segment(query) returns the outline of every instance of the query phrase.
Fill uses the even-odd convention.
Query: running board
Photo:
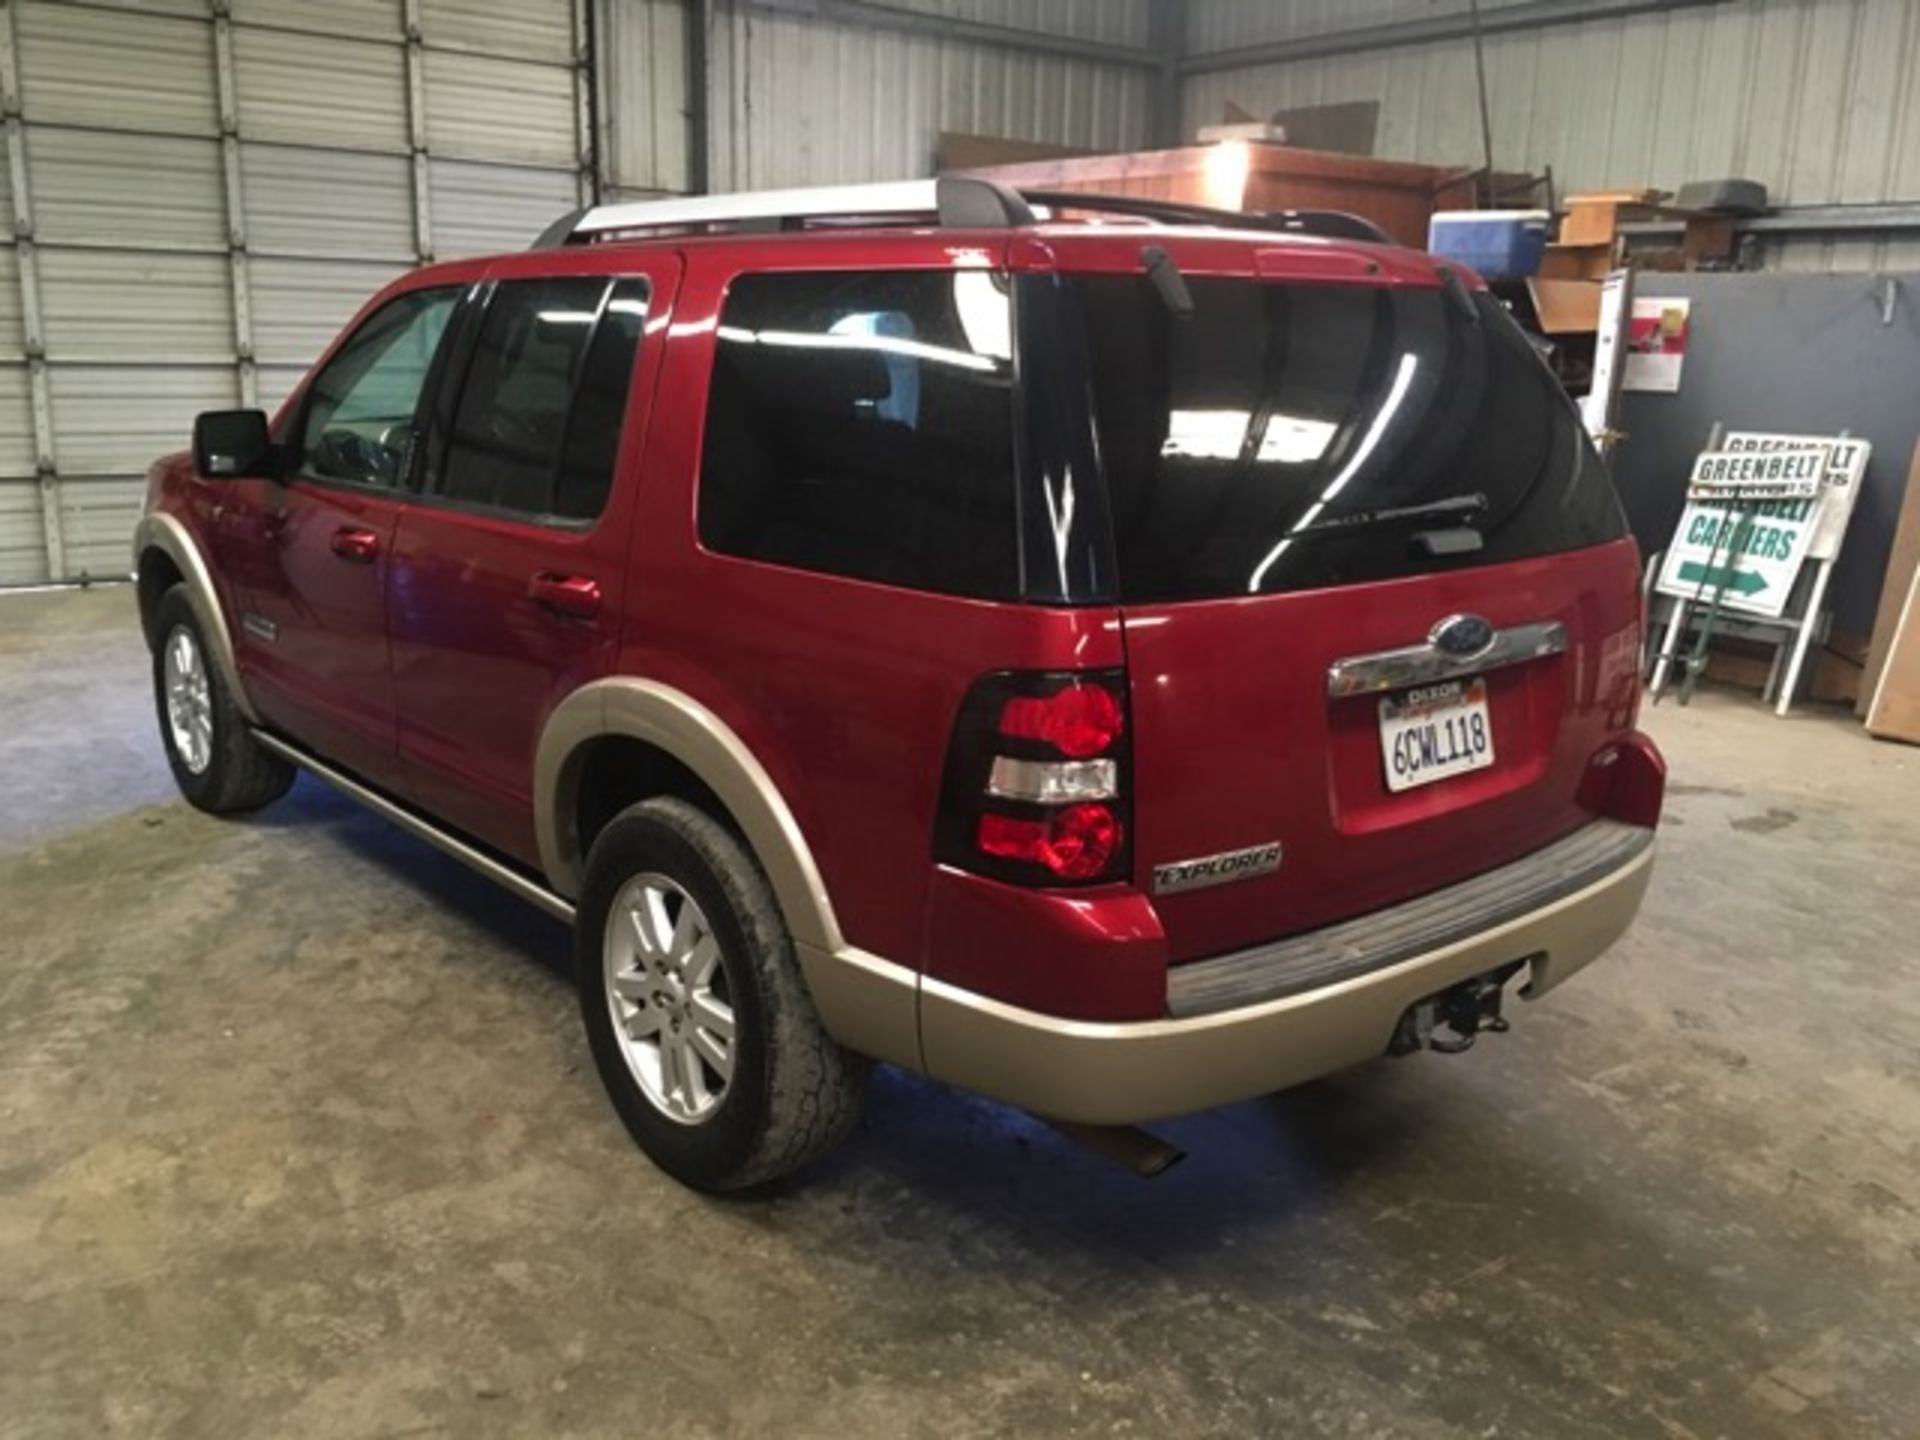
[[[524,900],[569,924],[575,919],[575,908],[568,900],[454,834],[287,741],[262,730],[254,729],[251,737],[264,748],[304,770],[428,844],[464,864]]]

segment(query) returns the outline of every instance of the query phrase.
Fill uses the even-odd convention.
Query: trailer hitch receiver
[[[1529,956],[1460,982],[1414,1004],[1401,1016],[1386,1053],[1399,1056],[1426,1049],[1445,1054],[1456,1054],[1472,1048],[1480,1032],[1504,1033],[1510,1026],[1502,1014],[1505,985],[1534,958]]]

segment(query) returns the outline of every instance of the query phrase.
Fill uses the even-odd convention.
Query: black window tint
[[[746,276],[735,281],[723,309],[705,434],[698,510],[701,539],[711,549],[786,565],[945,593],[1012,599],[1019,585],[1008,298],[1004,279],[984,271],[858,273],[789,273]]]
[[[646,281],[631,279],[617,282],[605,304],[585,358],[567,429],[552,509],[560,517],[581,520],[597,518],[609,494],[636,357],[645,322],[648,296]]]
[[[452,500],[535,515],[551,514],[556,473],[578,373],[610,284],[601,277],[569,277],[502,283],[492,297],[473,350],[442,465],[440,492]]]
[[[1573,407],[1496,300],[1428,288],[1277,284],[1235,279],[1189,278],[1196,314],[1176,321],[1148,282],[1131,276],[1077,279],[1088,336],[1101,455],[1108,484],[1122,597],[1136,603],[1315,588],[1512,560],[1600,543],[1625,534],[1617,500]],[[1464,495],[1485,496],[1485,508],[1471,520],[1484,539],[1479,551],[1436,557],[1418,534],[1454,522],[1404,523],[1345,533],[1301,533],[1362,512],[1426,504]]]
[[[406,293],[380,308],[350,337],[312,382],[304,408],[299,439],[301,472],[314,478],[386,486],[396,485],[405,474],[412,443],[414,415],[427,373],[444,334],[458,294],[452,288]]]

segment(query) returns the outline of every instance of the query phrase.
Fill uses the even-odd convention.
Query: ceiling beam
[[[1044,54],[1151,70],[1159,69],[1163,62],[1152,50],[1025,28],[974,21],[925,12],[905,10],[870,0],[744,0],[743,8],[751,13],[818,20],[860,28],[873,28],[1006,49],[1029,54]]]
[[[1464,9],[1456,13],[1392,23],[1350,28],[1185,56],[1178,62],[1181,75],[1191,75],[1470,38],[1474,33],[1474,15]],[[1490,36],[1542,29],[1560,25],[1616,19],[1726,3],[1722,0],[1520,0],[1516,3],[1483,7],[1479,17],[1479,34]]]

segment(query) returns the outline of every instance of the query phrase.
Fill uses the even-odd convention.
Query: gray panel
[[[403,48],[396,44],[352,41],[236,26],[233,37],[241,135],[246,139],[391,150],[407,149],[406,94]]]
[[[712,138],[715,189],[743,189],[927,175],[940,132],[958,130],[1092,149],[1136,149],[1145,140],[1150,82],[1142,69],[876,30],[822,24],[739,9],[715,29],[716,114],[745,117]]]
[[[210,135],[217,133],[211,26],[205,21],[183,21],[22,0],[16,8],[23,114],[34,123],[74,123],[143,131]]]
[[[256,371],[257,402],[270,416],[275,415],[281,405],[306,373],[307,365],[260,365]]]
[[[402,35],[401,0],[328,0],[318,4],[311,0],[230,0],[231,14],[236,23],[368,39],[400,39]]]
[[[1862,633],[1870,631],[1920,423],[1913,378],[1920,373],[1920,273],[1897,276],[1902,293],[1891,325],[1881,324],[1881,282],[1870,276],[1686,275],[1641,273],[1635,291],[1641,296],[1689,296],[1694,300],[1687,356],[1679,394],[1624,393],[1620,423],[1627,436],[1614,460],[1615,475],[1640,545],[1648,554],[1667,546],[1681,510],[1689,465],[1716,420],[1736,429],[1819,434],[1849,430],[1874,446],[1864,485],[1833,578],[1831,598],[1837,628]]]
[[[75,130],[34,125],[25,132],[37,239],[45,243],[126,245],[131,241],[159,248],[225,249],[227,240],[220,149],[216,140]]]
[[[425,43],[433,48],[467,50],[520,59],[566,64],[573,61],[572,0],[420,0],[420,25]]]
[[[429,189],[436,258],[525,249],[556,217],[578,206],[577,180],[572,172],[436,160],[431,163]]]
[[[258,359],[265,364],[307,366],[332,341],[345,323],[373,294],[408,267],[389,264],[259,258],[251,266],[255,349]]]
[[[33,476],[37,473],[34,433],[30,405],[29,373],[25,363],[0,363],[0,476],[13,477]]]
[[[604,171],[610,188],[619,191],[685,191],[688,187],[688,79],[685,53],[687,9],[682,0],[628,0],[603,6],[597,38],[606,102],[603,115]]]
[[[61,482],[60,507],[66,554],[62,579],[117,578],[129,576],[132,566],[132,537],[144,500],[145,484],[143,475],[95,477],[64,475]]]
[[[479,56],[430,50],[424,55],[428,145],[435,155],[572,168],[577,165],[577,121],[573,70]]]
[[[241,402],[234,367],[162,367],[57,365],[48,370],[56,455],[62,475],[141,472],[160,455],[185,448],[190,441],[192,417],[200,410],[235,407]]]
[[[406,157],[249,143],[240,146],[249,247],[255,255],[308,255],[411,260],[414,256],[411,163]]]
[[[204,0],[84,0],[89,4],[143,13],[205,19],[208,7]]]
[[[47,567],[38,481],[33,479],[0,478],[0,587],[44,583],[50,579]]]
[[[1920,89],[1911,84],[1917,28],[1913,0],[1866,0],[1844,5],[1817,0],[1707,5],[1489,37],[1485,45],[1496,163],[1507,169],[1554,170],[1560,193],[1648,184],[1671,190],[1690,180],[1735,174],[1763,181],[1777,203],[1814,204],[1920,198]],[[1230,102],[1260,116],[1284,107],[1377,100],[1381,107],[1378,155],[1439,164],[1473,163],[1481,153],[1470,41],[1460,40],[1196,75],[1182,89],[1185,128],[1219,120]],[[1196,0],[1190,11],[1190,49],[1203,51],[1460,12],[1461,0],[1353,0],[1349,3],[1271,3],[1267,0]],[[1869,268],[1867,241],[1839,241],[1832,256],[1773,244],[1766,254],[1790,268]]]
[[[25,339],[22,318],[22,301],[18,273],[18,252],[13,246],[0,246],[0,363],[20,360],[25,354]]]
[[[223,256],[42,248],[39,259],[47,353],[55,361],[155,362],[232,361],[235,352],[229,265]]]

